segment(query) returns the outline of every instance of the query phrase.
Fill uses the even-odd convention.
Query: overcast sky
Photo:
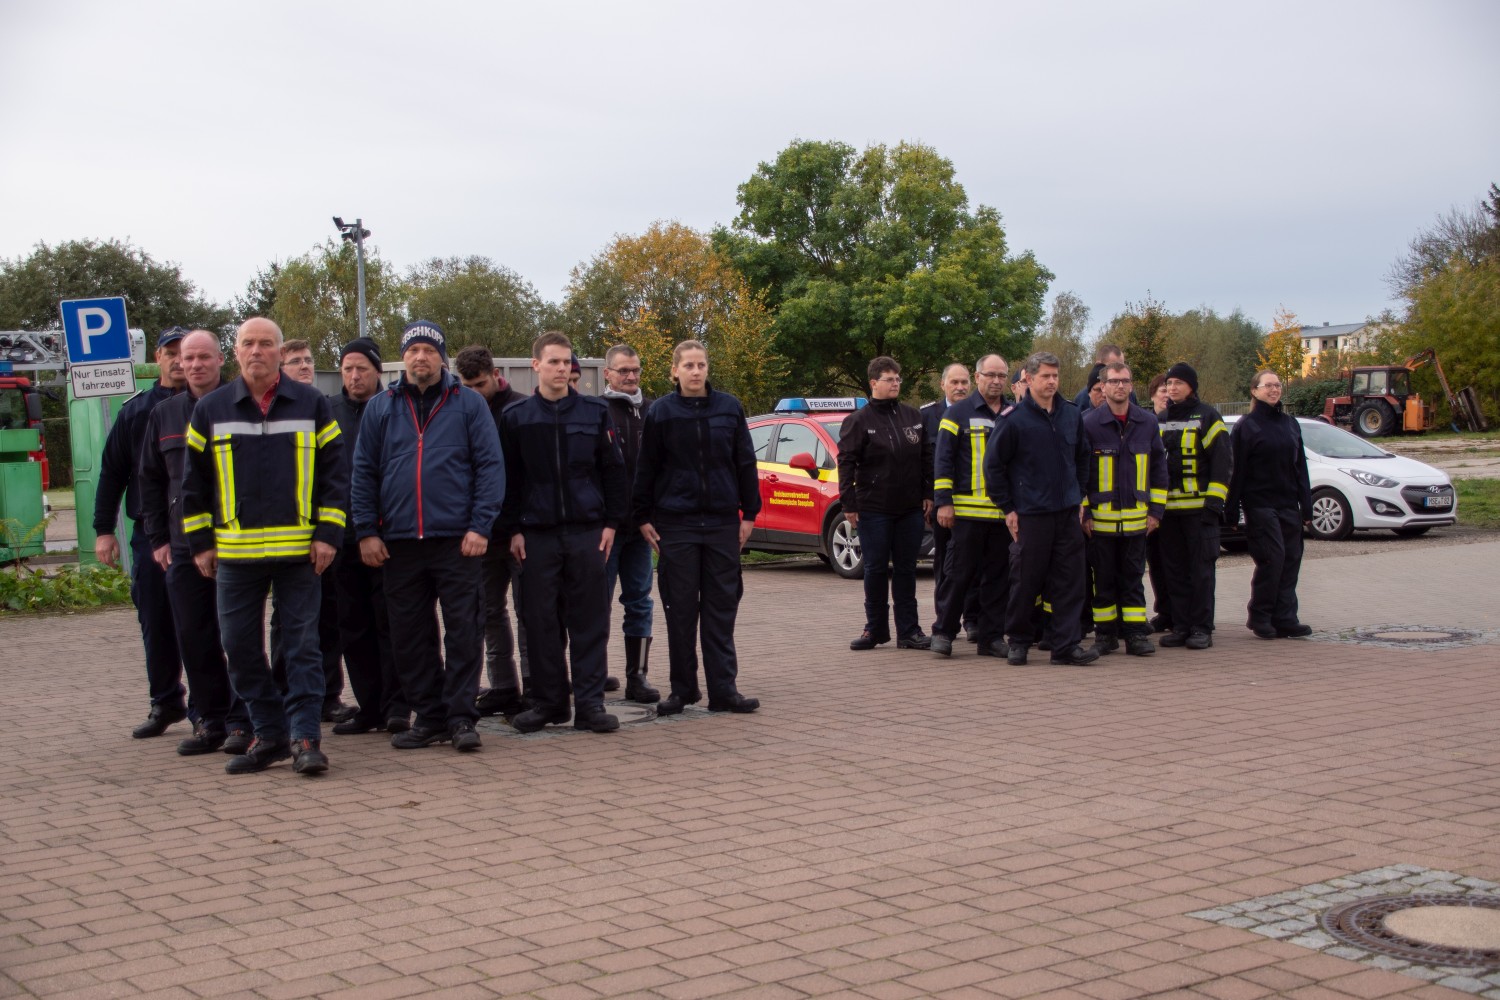
[[[401,269],[428,257],[481,254],[520,273],[548,299],[561,300],[571,267],[599,252],[615,233],[635,234],[663,218],[706,230],[736,216],[736,187],[794,139],[840,140],[856,147],[920,140],[951,160],[971,202],[999,209],[1012,250],[1030,250],[1057,276],[1048,295],[1071,289],[1092,309],[1094,327],[1149,292],[1174,312],[1204,304],[1225,313],[1238,307],[1266,327],[1282,303],[1307,323],[1359,321],[1391,304],[1384,275],[1414,234],[1452,206],[1473,204],[1499,176],[1500,4],[1489,0],[1208,3],[665,2],[555,3],[84,2],[0,0],[0,257],[24,256],[39,241],[122,238],[174,263],[212,299],[229,301],[266,262],[299,255],[334,233],[330,216],[363,217],[378,253]]]

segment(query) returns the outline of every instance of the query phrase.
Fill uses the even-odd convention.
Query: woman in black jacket
[[[706,347],[691,339],[675,346],[671,373],[677,389],[653,403],[643,421],[633,496],[633,515],[640,532],[658,553],[658,583],[667,622],[671,694],[657,705],[658,715],[673,715],[701,699],[697,676],[700,625],[709,710],[745,713],[758,709],[759,700],[742,696],[737,689],[737,657],[733,634],[739,601],[743,591],[739,556],[761,507],[754,453],[743,408],[735,396],[714,390],[709,383]]]
[[[1303,551],[1303,526],[1312,516],[1309,476],[1297,418],[1283,412],[1281,404],[1282,384],[1277,373],[1267,369],[1256,372],[1251,384],[1252,410],[1236,422],[1231,433],[1232,471],[1226,509],[1226,523],[1237,523],[1242,508],[1245,516],[1245,531],[1254,565],[1247,625],[1259,639],[1310,636],[1312,629],[1299,621],[1296,588]]]

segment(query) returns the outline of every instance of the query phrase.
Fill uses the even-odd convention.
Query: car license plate
[[[1449,496],[1424,497],[1424,508],[1451,508],[1453,504],[1453,497]]]

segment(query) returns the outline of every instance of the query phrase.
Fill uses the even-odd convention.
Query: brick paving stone
[[[327,738],[334,767],[321,781],[303,781],[284,767],[231,779],[217,759],[177,758],[173,739],[130,740],[141,707],[128,696],[98,710],[91,741],[44,758],[28,752],[77,701],[48,671],[55,660],[86,664],[96,682],[141,697],[144,677],[133,614],[126,608],[55,618],[0,617],[0,700],[13,724],[1,732],[0,996],[339,997],[638,996],[1089,997],[1463,997],[1460,992],[1186,915],[1398,863],[1500,879],[1500,735],[1493,725],[1494,664],[1500,661],[1500,616],[1486,587],[1367,589],[1357,579],[1483,580],[1500,557],[1500,542],[1478,535],[1471,545],[1398,548],[1308,560],[1299,591],[1315,640],[1260,643],[1242,625],[1250,566],[1242,555],[1220,560],[1216,648],[1200,655],[1171,650],[1086,671],[981,662],[964,643],[946,660],[913,651],[847,652],[843,623],[859,620],[861,588],[809,563],[748,569],[739,637],[744,688],[766,704],[752,717],[707,716],[630,725],[604,739],[566,731],[519,739],[490,727],[482,754],[395,753],[382,737]],[[1422,652],[1331,640],[1343,628],[1429,622],[1480,631],[1478,646]],[[919,593],[926,613],[932,584],[924,570]]]

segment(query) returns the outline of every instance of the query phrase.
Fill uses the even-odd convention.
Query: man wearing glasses
[[[971,393],[970,371],[965,364],[954,362],[944,369],[941,384],[943,398],[923,405],[919,411],[922,415],[924,433],[930,441],[936,442],[941,419],[951,407]],[[951,530],[936,523],[929,513],[928,521],[933,531],[934,598],[948,569],[950,554]],[[968,596],[964,603],[962,619],[967,638],[974,643],[978,641],[979,600],[977,588],[970,588]]]
[[[899,401],[902,382],[899,363],[883,355],[870,361],[867,371],[872,401],[845,420],[841,428],[838,461],[841,500],[845,518],[859,531],[863,561],[866,623],[862,634],[849,644],[852,650],[867,650],[891,640],[889,607],[893,602],[897,648],[927,649],[929,640],[919,626],[915,587],[915,569],[922,538],[924,519],[932,504],[932,445],[923,432],[922,417],[916,409]]]
[[[653,599],[651,595],[653,564],[651,547],[628,514],[618,529],[605,568],[610,604],[618,581],[623,612],[623,628],[626,659],[626,700],[647,704],[659,703],[660,694],[646,679],[652,636]],[[604,376],[607,387],[602,395],[610,411],[625,464],[626,482],[634,482],[645,413],[653,401],[640,390],[642,367],[637,351],[626,344],[618,344],[606,351]],[[607,677],[605,691],[616,690],[619,682]]]
[[[1104,404],[1083,413],[1082,424],[1091,452],[1088,488],[1083,500],[1084,530],[1089,537],[1088,553],[1093,579],[1092,614],[1096,636],[1095,648],[1101,655],[1116,652],[1123,634],[1128,655],[1145,656],[1153,653],[1144,594],[1145,547],[1148,533],[1156,531],[1164,514],[1167,491],[1166,455],[1155,415],[1130,402],[1132,380],[1130,368],[1120,362],[1108,364],[1103,371]]]
[[[934,448],[934,502],[937,525],[951,530],[951,560],[936,596],[937,614],[930,648],[940,655],[949,655],[969,593],[977,586],[979,606],[978,655],[1003,656],[1004,611],[1010,584],[1007,563],[1008,540],[1000,510],[990,497],[984,478],[983,459],[991,433],[1008,409],[1004,405],[1004,390],[1008,380],[1008,365],[1000,355],[990,354],[979,359],[975,367],[976,392],[950,407],[941,422]]]

